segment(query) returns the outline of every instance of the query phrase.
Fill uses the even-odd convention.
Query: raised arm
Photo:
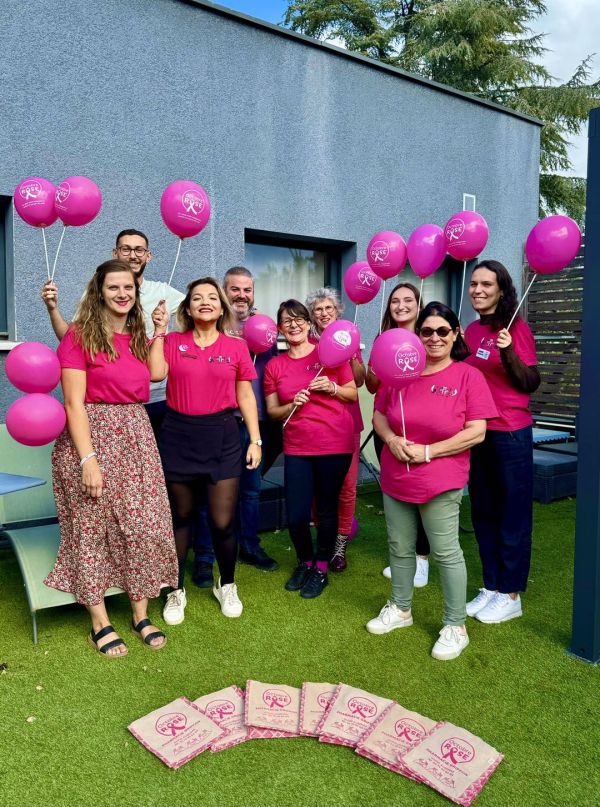
[[[151,341],[148,357],[148,364],[152,382],[161,381],[168,375],[168,364],[165,359],[164,352],[164,340],[167,330],[169,322],[169,313],[166,307],[165,301],[161,300],[152,313],[152,319],[154,326],[154,334]]]
[[[48,280],[43,286],[41,290],[41,297],[45,304],[47,309],[52,327],[57,339],[60,341],[64,336],[68,329],[69,325],[64,319],[61,314],[58,307],[58,289],[52,280]]]

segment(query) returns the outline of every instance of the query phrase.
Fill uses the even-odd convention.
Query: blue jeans
[[[486,589],[509,593],[526,591],[530,564],[532,537],[533,459],[532,427],[529,426],[512,432],[487,430],[485,441],[471,449],[469,489],[472,519],[483,569],[483,582]]]
[[[244,552],[253,553],[260,547],[260,541],[258,531],[260,512],[260,503],[262,460],[258,468],[250,471],[246,466],[245,457],[250,441],[249,433],[244,422],[238,419],[243,461],[243,467],[239,487],[239,496],[236,511],[234,530],[239,546]],[[214,563],[214,555],[211,536],[208,526],[206,506],[199,508],[196,533],[194,541],[195,562]]]

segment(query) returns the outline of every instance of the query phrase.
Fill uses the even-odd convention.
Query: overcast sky
[[[535,31],[547,34],[545,44],[548,49],[543,61],[551,74],[561,81],[568,80],[582,59],[589,54],[598,52],[593,65],[593,78],[600,78],[600,0],[546,0],[548,13],[535,22]],[[221,0],[221,4],[238,11],[278,24],[280,23],[288,4],[285,0]],[[587,154],[587,131],[583,131],[575,140],[571,153],[574,175],[584,176],[586,172]]]

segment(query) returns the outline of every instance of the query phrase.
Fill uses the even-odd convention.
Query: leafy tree
[[[600,81],[591,81],[591,57],[585,58],[567,82],[558,85],[541,62],[544,53],[543,36],[532,34],[531,23],[547,12],[543,0],[290,0],[284,19],[287,26],[315,38],[341,41],[348,49],[514,109],[542,120],[540,171],[540,215],[564,211],[581,222],[585,206],[585,181],[577,177],[566,177],[558,173],[572,168],[568,155],[569,137],[578,133],[586,121],[590,109],[600,104]]]

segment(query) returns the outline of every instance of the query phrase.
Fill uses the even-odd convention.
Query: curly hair
[[[462,334],[459,320],[454,311],[444,304],[436,301],[427,304],[421,311],[418,317],[415,327],[415,333],[419,336],[421,328],[428,317],[437,316],[447,321],[450,327],[456,335],[456,339],[451,350],[450,357],[456,361],[462,361],[469,356],[471,352]]]
[[[224,333],[224,321],[227,319],[231,320],[234,316],[233,311],[222,287],[212,276],[206,276],[193,281],[188,285],[186,295],[182,302],[179,305],[176,314],[176,321],[180,331],[184,332],[189,331],[194,329],[194,320],[188,312],[193,292],[196,287],[200,285],[210,285],[215,289],[219,297],[222,307],[222,311],[217,320],[216,326],[218,331]]]
[[[117,272],[127,272],[132,276],[135,286],[135,302],[127,316],[127,326],[131,335],[130,349],[134,356],[145,363],[148,356],[148,347],[143,310],[141,305],[138,279],[128,263],[117,260],[109,260],[97,267],[94,274],[88,283],[72,323],[77,341],[91,356],[93,361],[98,353],[106,353],[110,362],[119,358],[114,344],[111,320],[103,298],[103,288],[107,275]]]
[[[419,312],[422,308],[422,303],[419,291],[413,284],[406,282],[400,282],[392,289],[389,295],[384,315],[382,319],[381,328],[381,332],[397,327],[397,323],[393,320],[390,309],[392,299],[397,290],[401,288],[406,288],[412,291],[415,297]]]
[[[504,265],[498,261],[494,260],[483,260],[474,267],[473,272],[480,268],[487,269],[495,274],[500,291],[500,298],[495,310],[488,323],[495,331],[507,327],[518,305],[517,293],[510,275],[508,271]]]

